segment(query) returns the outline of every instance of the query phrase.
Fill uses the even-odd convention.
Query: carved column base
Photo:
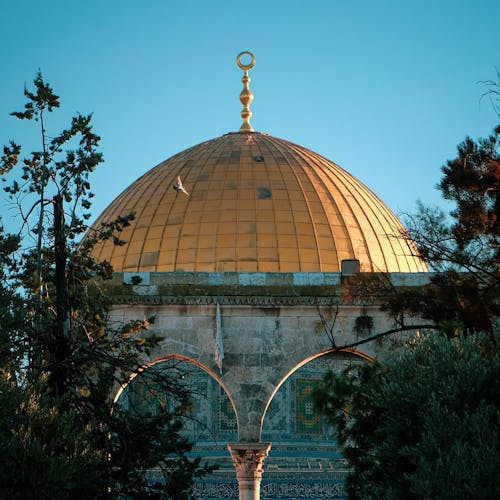
[[[271,447],[271,443],[236,443],[228,445],[236,472],[239,489],[239,500],[260,500],[260,486],[263,470],[263,463]]]

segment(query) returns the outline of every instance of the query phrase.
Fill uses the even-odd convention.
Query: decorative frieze
[[[285,479],[279,482],[277,481],[267,484],[261,484],[261,495],[266,498],[296,498],[319,499],[341,499],[346,498],[346,495],[344,483],[325,480],[309,480],[297,478],[298,479]]]
[[[335,480],[323,479],[308,479],[297,477],[295,478],[285,478],[275,481],[267,483],[263,481],[261,484],[261,496],[269,499],[290,498],[325,499],[333,500],[346,498],[346,495],[344,483]],[[227,480],[223,481],[219,481],[207,479],[195,483],[193,494],[195,498],[228,499],[233,499],[238,498],[238,484]]]
[[[247,295],[243,296],[235,295],[228,295],[224,296],[216,295],[167,295],[112,295],[113,303],[117,305],[215,305],[218,301],[220,305],[235,305],[270,306],[297,306],[304,305],[313,306],[317,305],[326,306],[341,305],[342,303],[338,297],[334,296],[314,297],[316,296],[271,296]],[[345,305],[354,305],[351,301]]]

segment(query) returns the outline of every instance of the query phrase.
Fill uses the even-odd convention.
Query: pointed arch
[[[362,359],[368,362],[373,362],[375,358],[363,352],[356,349],[343,349],[341,350],[330,348],[316,353],[305,358],[289,370],[280,380],[267,400],[265,408],[261,418],[260,427],[260,433],[262,437],[264,425],[271,403],[278,392],[288,380],[304,366],[318,359],[326,356],[335,354],[352,356],[353,359],[358,358]]]
[[[122,396],[128,385],[138,376],[145,372],[152,367],[156,365],[176,360],[192,365],[204,372],[220,386],[229,401],[236,420],[236,429],[239,425],[239,418],[236,406],[233,398],[227,386],[216,372],[197,360],[181,354],[168,354],[170,355],[161,356],[140,366],[135,372],[131,373],[126,382],[119,387],[112,401],[116,403]]]

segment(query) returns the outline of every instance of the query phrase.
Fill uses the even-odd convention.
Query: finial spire
[[[250,123],[250,119],[252,114],[249,107],[252,102],[254,97],[249,88],[250,77],[248,75],[248,71],[254,67],[255,63],[255,58],[253,54],[247,51],[243,51],[237,57],[237,65],[244,71],[244,75],[242,78],[242,82],[244,87],[239,96],[240,101],[243,105],[243,110],[241,111],[241,115],[243,122],[239,130],[242,132],[253,132],[254,130]],[[249,64],[243,64],[241,60],[243,56],[248,56],[252,59]]]

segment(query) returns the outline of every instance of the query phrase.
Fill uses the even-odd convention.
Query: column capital
[[[262,477],[263,467],[263,463],[268,454],[271,447],[271,443],[266,443],[250,442],[248,443],[240,443],[228,444],[228,449],[230,452],[237,474],[238,480],[260,480]]]

